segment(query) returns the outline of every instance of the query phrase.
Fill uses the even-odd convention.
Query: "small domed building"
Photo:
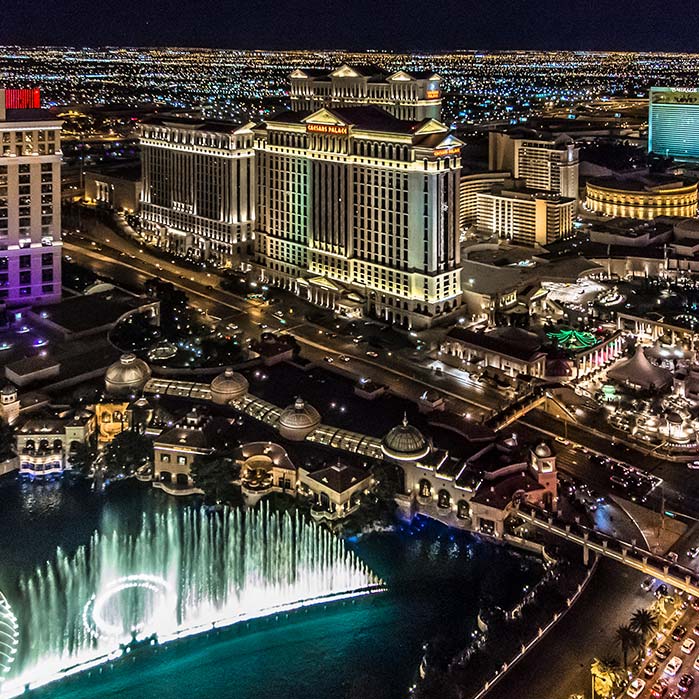
[[[281,436],[292,441],[302,441],[319,426],[321,420],[319,412],[311,405],[306,403],[302,398],[297,397],[294,403],[283,410],[278,421],[278,429]]]
[[[249,383],[246,377],[229,367],[222,373],[216,376],[210,383],[211,397],[213,403],[219,405],[225,405],[233,401],[238,400],[244,396],[249,390]]]
[[[417,461],[427,456],[430,452],[430,445],[421,432],[415,427],[409,424],[406,414],[401,424],[391,429],[383,439],[381,445],[381,449],[384,455],[390,459],[398,461]]]
[[[151,377],[151,370],[147,363],[132,353],[127,353],[122,355],[118,361],[108,367],[105,376],[105,388],[108,394],[116,396],[125,396],[132,394],[139,393]]]

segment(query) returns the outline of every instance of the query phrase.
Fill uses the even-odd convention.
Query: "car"
[[[655,653],[656,657],[660,660],[664,660],[669,657],[671,651],[671,647],[667,644],[662,644],[657,648]]]
[[[699,655],[698,655],[694,662],[693,667],[695,670],[699,670]]]
[[[658,598],[665,596],[668,594],[668,588],[666,584],[662,583],[654,590],[654,595]]]
[[[327,363],[332,363],[334,362],[334,358],[330,356],[325,356],[324,359]]]
[[[699,469],[699,460],[694,460],[696,461],[689,462],[687,465],[688,468],[694,470]]]
[[[687,552],[687,556],[691,559],[692,559],[696,558],[699,554],[699,546],[695,546],[690,548]]]
[[[655,682],[651,689],[651,696],[658,699],[664,696],[668,689],[668,685],[667,681],[663,679],[659,679],[659,680]]]
[[[676,552],[672,551],[667,554],[667,558],[673,562],[673,563],[677,563],[678,559],[678,555]]]
[[[378,356],[379,356],[377,352],[371,350],[366,352],[366,355],[373,358],[378,358]]]
[[[671,635],[673,640],[678,641],[682,640],[686,634],[687,630],[686,626],[681,625],[677,625],[673,631]]]
[[[684,699],[684,695],[679,691],[675,690],[669,695],[668,699]]]
[[[647,592],[651,590],[655,581],[653,577],[649,577],[645,579],[644,579],[642,583],[641,584],[641,589],[645,592]]]
[[[686,673],[680,677],[677,685],[678,689],[682,692],[688,692],[693,686],[695,681],[693,675]]]
[[[349,356],[345,355],[342,355],[338,358],[342,361],[345,362],[345,363],[350,361],[351,358]]]
[[[646,665],[643,671],[646,678],[651,678],[657,672],[658,668],[658,663],[653,661],[649,661]]]
[[[681,646],[681,651],[686,654],[691,654],[694,650],[696,646],[696,641],[692,638],[688,638],[684,640]]]
[[[630,684],[627,690],[627,695],[633,699],[637,699],[644,689],[646,685],[645,681],[639,678],[635,678]]]
[[[673,677],[678,673],[682,666],[683,662],[682,658],[678,656],[673,656],[664,669],[664,673],[671,677]]]
[[[699,611],[699,598],[696,598],[691,601],[691,606],[694,611]]]

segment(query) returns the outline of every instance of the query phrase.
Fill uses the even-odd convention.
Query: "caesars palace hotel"
[[[162,118],[142,126],[142,156],[144,164],[142,214],[144,227],[158,231],[158,243],[171,250],[217,259],[226,254],[231,262],[249,264],[260,280],[291,290],[312,302],[351,315],[366,314],[410,328],[424,328],[451,316],[461,303],[459,264],[459,214],[460,142],[431,114],[440,113],[439,76],[396,74],[376,77],[344,66],[327,78],[293,75],[293,84],[308,80],[292,90],[292,110],[276,115],[257,126],[210,120],[190,120],[190,125]],[[383,94],[379,108],[368,95]]]

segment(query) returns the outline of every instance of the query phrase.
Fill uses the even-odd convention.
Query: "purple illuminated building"
[[[38,96],[37,91],[26,91],[32,99],[17,99],[17,90],[0,90],[0,302],[12,307],[57,301],[61,294],[61,222],[60,173],[61,153],[60,138],[62,122],[48,111],[36,107]],[[10,108],[17,103],[22,108]]]

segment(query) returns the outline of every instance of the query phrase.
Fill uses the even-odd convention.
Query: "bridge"
[[[555,518],[549,513],[526,503],[517,503],[512,512],[532,525],[583,547],[583,559],[585,564],[589,564],[589,555],[591,551],[642,572],[691,595],[699,598],[699,578],[696,572],[677,563],[666,557],[656,555],[643,548],[636,546],[635,541],[630,543],[620,540],[578,523],[571,523]]]

